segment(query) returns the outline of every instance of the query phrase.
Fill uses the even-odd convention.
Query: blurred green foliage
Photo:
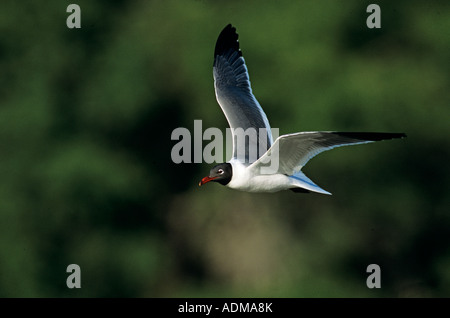
[[[67,3],[59,1],[4,1],[0,5],[0,297],[255,297],[369,297],[450,296],[450,216],[449,212],[450,156],[450,6],[448,1],[378,1],[382,11],[382,29],[368,29],[365,25],[367,1],[187,1],[76,1],[81,8],[82,29],[67,29]],[[170,157],[172,129],[179,127],[193,128],[194,119],[203,119],[203,127],[227,128],[227,123],[215,100],[212,75],[213,48],[219,33],[228,22],[236,25],[255,93],[274,127],[281,127],[280,133],[315,130],[407,132],[408,139],[340,149],[318,156],[303,171],[334,196],[290,193],[262,194],[241,193],[213,184],[198,189],[197,182],[210,170],[207,164],[173,164]],[[382,289],[373,290],[366,288],[367,266],[374,263],[382,267]],[[73,263],[81,265],[81,289],[71,290],[66,287],[66,267]]]

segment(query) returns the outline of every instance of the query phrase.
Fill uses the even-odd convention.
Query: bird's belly
[[[292,187],[292,183],[289,177],[285,175],[281,174],[276,174],[272,175],[264,175],[254,176],[246,180],[241,180],[243,181],[235,180],[238,182],[230,182],[227,186],[231,188],[243,191],[252,192],[275,192],[288,189]]]

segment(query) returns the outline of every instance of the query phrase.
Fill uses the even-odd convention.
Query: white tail
[[[293,185],[315,192],[324,194],[331,195],[331,193],[323,189],[318,186],[303,173],[303,172],[300,171],[289,177],[293,181]]]

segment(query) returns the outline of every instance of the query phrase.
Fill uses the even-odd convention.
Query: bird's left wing
[[[269,149],[273,142],[271,130],[267,117],[260,105],[252,93],[249,77],[246,65],[240,49],[236,29],[229,24],[223,29],[218,38],[215,49],[213,71],[216,96],[217,100],[227,119],[233,134],[233,158],[245,163],[251,163],[255,161]],[[241,132],[256,132],[253,134],[248,134],[238,148],[237,139],[243,136],[236,133]],[[256,156],[251,154],[256,150]]]

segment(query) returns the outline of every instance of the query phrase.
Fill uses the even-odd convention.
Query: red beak
[[[206,176],[208,177],[204,177],[199,183],[199,186],[203,186],[202,185],[211,181],[217,178],[218,177],[212,177]]]

